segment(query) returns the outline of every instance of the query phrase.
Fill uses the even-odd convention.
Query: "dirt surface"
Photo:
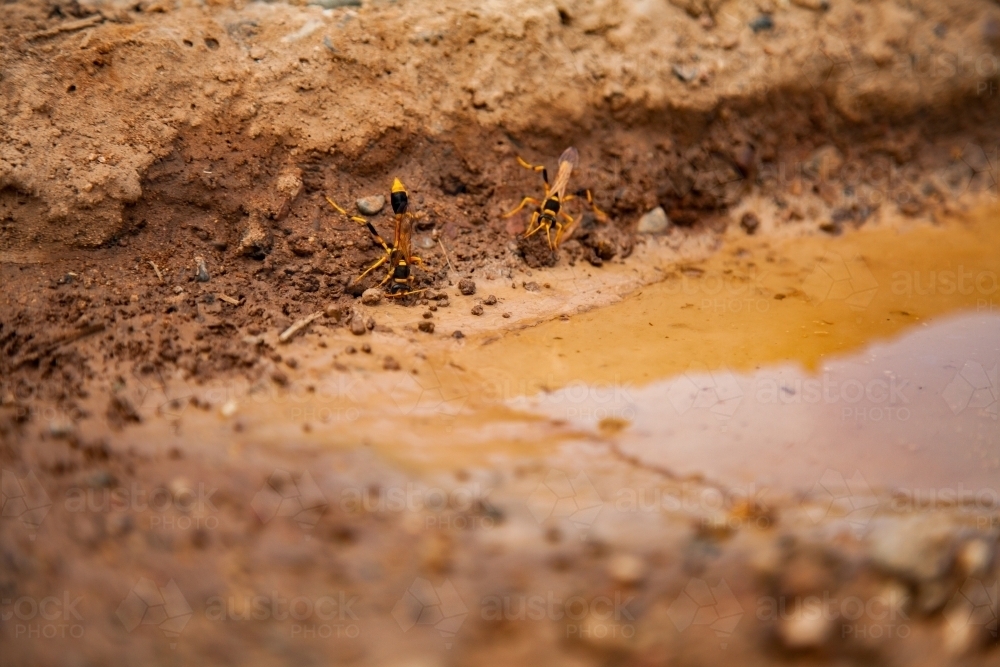
[[[752,503],[733,510],[740,522],[761,521],[761,532],[723,530],[685,515],[645,517],[583,537],[535,520],[524,506],[542,470],[586,464],[597,487],[650,485],[663,477],[558,424],[504,414],[487,428],[452,407],[453,351],[536,323],[605,305],[716,250],[729,235],[834,237],[860,228],[941,223],[997,195],[1000,100],[1000,7],[994,2],[718,2],[381,2],[339,7],[155,1],[145,2],[4,2],[0,30],[0,459],[4,467],[3,609],[26,599],[83,597],[79,618],[64,610],[60,620],[3,616],[10,664],[211,662],[264,664],[353,663],[473,664],[538,660],[559,664],[718,664],[719,638],[664,631],[681,575],[726,572],[745,608],[762,589],[789,596],[825,589],[862,597],[906,589],[927,621],[910,641],[797,641],[815,630],[794,620],[744,629],[723,641],[748,664],[857,662],[907,664],[996,661],[995,636],[938,634],[945,590],[983,559],[957,557],[975,535],[996,542],[996,512],[981,525],[952,524],[948,574],[891,576],[859,556],[847,537],[777,533]],[[362,300],[383,275],[354,279],[382,253],[363,228],[337,214],[325,196],[355,212],[357,198],[388,194],[393,177],[405,182],[415,214],[416,297]],[[549,167],[569,144],[582,155],[569,190],[590,189],[610,221],[600,224],[579,200],[566,205],[582,224],[554,254],[539,235],[520,239],[528,216],[502,217],[525,196],[542,196],[541,178],[517,165],[515,155]],[[564,598],[633,599],[626,620],[545,614],[546,624],[489,618],[492,601],[516,593]],[[371,440],[396,441],[417,460],[425,448],[448,447],[455,436],[526,441],[524,456],[486,465],[461,458],[413,468],[370,450]],[[474,613],[460,635],[446,623],[423,635],[408,622],[439,624],[409,607],[449,603],[443,580],[453,581]],[[357,401],[333,405],[333,417],[296,412],[295,396],[322,393],[329,378],[359,383]],[[156,635],[128,592],[155,581],[147,606],[170,595],[175,580],[188,606],[167,603],[165,617],[191,620]],[[275,621],[274,600],[328,595],[337,611]],[[412,488],[422,500],[401,512],[358,506],[358,494]],[[415,385],[417,407],[433,387],[438,401],[427,414],[391,410],[402,376]],[[275,430],[248,426],[254,396],[264,397]],[[294,521],[273,520],[283,498],[299,497]],[[245,601],[264,596],[270,608],[244,622]],[[316,315],[287,346],[278,337],[295,322]],[[393,222],[387,205],[371,221],[388,238]],[[667,227],[648,234],[646,214],[660,207]],[[848,545],[834,557],[808,540]],[[6,507],[24,492],[29,515]],[[156,491],[163,509],[136,509]],[[448,497],[444,510],[426,500],[431,491]],[[212,615],[216,598],[239,608]],[[203,502],[198,485],[217,491]]]

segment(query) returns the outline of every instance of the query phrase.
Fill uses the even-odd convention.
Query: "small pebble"
[[[832,629],[832,619],[826,615],[810,613],[802,609],[796,609],[783,618],[778,628],[778,634],[785,645],[790,648],[798,650],[820,646],[825,642]]]
[[[992,553],[993,549],[990,543],[980,538],[976,538],[964,543],[958,552],[956,560],[965,575],[969,577],[982,577],[987,571],[992,560]]]
[[[662,207],[656,207],[642,216],[639,221],[637,228],[637,232],[643,234],[661,234],[665,232],[669,229],[671,222],[666,213]]]
[[[343,315],[343,309],[339,306],[334,305],[330,304],[324,309],[324,313],[325,317],[330,318],[339,323]]]
[[[358,210],[364,215],[374,216],[381,211],[385,205],[385,197],[382,195],[374,195],[358,199],[356,203]]]
[[[699,71],[697,67],[693,66],[686,66],[675,64],[672,67],[673,74],[679,79],[684,82],[690,82],[697,78]]]
[[[418,328],[421,331],[427,333],[433,333],[435,326],[433,322],[429,321],[423,321],[419,323]]]
[[[428,310],[423,313],[422,316],[425,319],[430,319],[434,316],[432,312]]]
[[[490,306],[494,305],[498,302],[497,297],[493,295],[489,295],[484,301],[483,303]]]
[[[477,304],[472,307],[471,312],[472,315],[479,316],[483,314],[484,310],[482,304]]]
[[[740,224],[741,228],[749,235],[753,235],[759,227],[760,222],[758,217],[752,212],[745,212],[741,219]]]
[[[369,317],[365,324],[365,325],[368,330],[372,330],[375,328],[376,324],[374,319],[375,318]]]
[[[611,558],[608,564],[608,571],[610,575],[616,582],[626,585],[633,585],[639,583],[644,578],[646,571],[646,566],[642,559],[630,554],[617,554]]]
[[[353,346],[347,346],[344,351],[348,354],[355,354],[357,351],[355,347]]]
[[[400,369],[400,365],[392,356],[386,356],[383,362],[383,368],[386,370],[390,370],[392,371]]]
[[[371,345],[367,343],[363,343],[361,347],[362,352],[367,353],[365,354],[370,354],[372,350]]]
[[[383,295],[380,289],[374,288],[369,288],[364,291],[362,295],[362,303],[369,306],[378,304],[382,301]]]
[[[281,371],[275,370],[271,375],[272,380],[278,385],[283,387],[288,385],[288,376]]]
[[[235,415],[238,409],[238,402],[234,399],[230,399],[220,407],[220,414],[225,418],[229,418]]]
[[[506,318],[510,318],[511,316],[512,315],[508,312],[506,312],[502,314],[502,317]]]
[[[457,330],[451,335],[456,339],[460,339],[464,338],[464,335],[462,331],[458,330]]]
[[[756,33],[767,30],[772,30],[774,27],[774,22],[772,18],[769,14],[763,14],[753,19],[749,24],[749,26],[754,33]]]
[[[351,319],[350,328],[351,332],[355,335],[363,335],[366,331],[366,327],[364,322],[360,317],[356,316]]]
[[[540,292],[541,288],[537,282],[532,281],[530,282],[523,282],[522,285],[524,289],[530,292]]]
[[[472,280],[467,278],[460,280],[458,286],[459,290],[463,295],[468,296],[475,294],[476,290],[476,283]]]
[[[446,297],[445,299],[438,301],[438,307],[448,307],[450,306],[450,302]]]
[[[287,358],[284,363],[290,368],[293,369],[297,368],[298,364],[297,359],[293,358]]]

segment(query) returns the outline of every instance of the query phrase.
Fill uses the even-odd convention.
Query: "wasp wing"
[[[557,175],[550,189],[550,195],[555,196],[561,199],[564,195],[572,172],[579,162],[579,156],[578,152],[574,147],[570,147],[563,152],[559,159]]]

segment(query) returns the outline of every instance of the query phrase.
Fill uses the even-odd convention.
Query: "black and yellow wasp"
[[[573,233],[578,221],[562,208],[562,204],[573,199],[578,195],[566,194],[570,176],[579,161],[579,152],[573,147],[568,147],[559,158],[556,177],[553,183],[549,184],[547,168],[543,165],[533,165],[518,156],[517,161],[523,167],[542,174],[545,189],[544,198],[541,202],[536,198],[525,196],[516,208],[502,217],[507,218],[517,214],[528,204],[536,207],[522,238],[528,238],[544,228],[550,250],[556,251],[563,238],[567,238]],[[590,190],[585,190],[586,197],[596,217],[603,222],[607,220],[607,215],[595,206]],[[553,240],[552,231],[555,227],[555,237]]]
[[[355,285],[384,263],[389,263],[389,272],[379,284],[379,288],[389,282],[389,297],[402,297],[425,290],[411,290],[414,280],[411,270],[413,265],[423,266],[422,259],[412,254],[411,244],[413,215],[408,210],[408,196],[405,187],[399,179],[395,177],[391,190],[390,201],[394,216],[395,228],[392,246],[388,245],[368,219],[358,216],[351,216],[341,207],[328,197],[325,198],[333,208],[356,223],[365,225],[376,242],[380,244],[384,251],[384,255],[370,266],[354,280]]]

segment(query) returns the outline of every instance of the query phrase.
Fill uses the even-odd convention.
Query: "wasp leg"
[[[407,296],[424,292],[430,288],[422,288],[422,289],[399,293],[393,294],[386,294],[384,298],[399,298]]]
[[[546,167],[543,165],[534,165],[529,163],[519,156],[517,156],[517,160],[520,165],[525,168],[532,170],[536,172],[541,172],[543,179],[544,183],[549,186]]]
[[[574,218],[564,211],[560,211],[558,217],[565,219],[566,224],[562,225],[557,221],[556,225],[557,229],[556,239],[555,243],[557,247],[561,244],[563,238],[568,238],[575,230],[578,220]]]
[[[329,197],[325,196],[326,201],[337,211],[341,214],[347,216],[347,212]]]
[[[359,224],[366,224],[368,223],[367,219],[359,216],[352,216],[348,214],[346,210],[341,207],[329,197],[325,196],[326,201],[338,212],[353,221]]]
[[[599,222],[605,223],[609,221],[609,218],[607,214],[597,207],[594,201],[590,190],[589,189],[585,191],[587,200],[595,216]]]
[[[521,211],[526,205],[531,204],[536,206],[540,206],[540,203],[538,199],[531,197],[524,197],[520,204],[513,210],[502,216],[503,218],[507,218],[511,217]]]
[[[354,284],[356,284],[361,281],[364,277],[380,266],[388,260],[391,254],[387,252],[383,257],[378,260],[367,269],[360,275],[355,279]]]
[[[538,211],[535,211],[532,216],[531,220],[529,223],[523,238],[527,238],[531,236],[541,229],[545,225],[539,221],[539,215]]]
[[[392,277],[394,273],[395,267],[391,266],[389,271],[386,276],[378,285],[378,287],[384,286]]]
[[[551,251],[555,251],[557,248],[562,229],[562,225],[558,220],[555,222],[556,232],[556,239],[554,243],[551,234],[551,225],[546,227],[546,231],[547,241]]]
[[[550,186],[546,167],[543,165],[532,165],[519,156],[517,156],[518,163],[523,167],[537,172],[541,172],[545,189],[545,196],[548,197],[550,190]]]

